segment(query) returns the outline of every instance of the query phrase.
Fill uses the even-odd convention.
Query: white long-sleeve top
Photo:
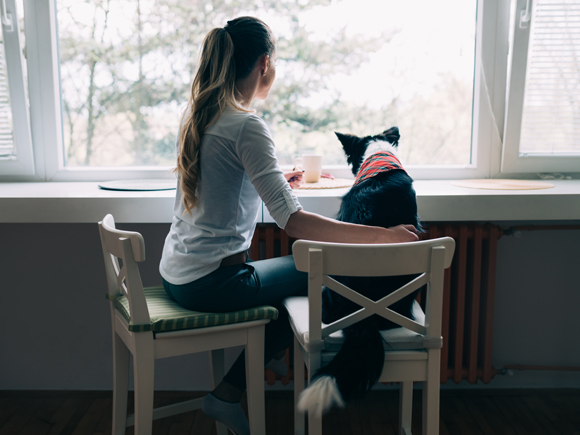
[[[252,113],[244,112],[228,107],[216,122],[207,129],[202,138],[200,154],[200,175],[197,188],[198,203],[188,215],[182,201],[183,195],[178,182],[171,228],[166,238],[160,264],[160,273],[165,280],[176,285],[189,283],[216,270],[223,258],[249,249],[259,214],[262,200],[279,227],[284,228],[291,214],[302,208],[278,165],[275,153],[275,147],[268,128],[262,119]]]

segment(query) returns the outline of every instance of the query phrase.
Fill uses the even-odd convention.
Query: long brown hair
[[[188,214],[198,203],[196,191],[200,176],[200,148],[202,136],[207,128],[218,119],[228,105],[242,111],[248,111],[241,106],[235,86],[236,79],[245,79],[253,69],[261,55],[267,55],[271,57],[275,50],[274,38],[268,26],[259,19],[251,17],[241,17],[228,22],[224,28],[215,28],[208,33],[203,42],[200,64],[192,85],[188,105],[182,117],[176,170],[180,176],[180,187],[183,193],[183,203]]]

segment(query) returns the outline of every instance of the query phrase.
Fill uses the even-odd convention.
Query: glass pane
[[[67,165],[107,166],[128,165],[174,165],[178,123],[197,64],[199,47],[205,34],[235,16],[254,14],[268,23],[278,38],[277,80],[267,100],[254,105],[259,114],[267,121],[274,136],[280,163],[287,164],[304,152],[321,152],[326,164],[345,164],[344,154],[333,131],[363,135],[377,134],[396,124],[401,130],[400,154],[406,164],[465,164],[470,163],[476,0],[418,0],[411,2],[392,0],[245,0],[202,0],[196,1],[154,0],[58,0],[65,158]]]
[[[327,6],[318,6],[300,15],[299,24],[283,33],[277,72],[280,78],[274,85],[273,99],[265,101],[262,107],[275,131],[280,161],[288,163],[304,151],[322,153],[326,164],[347,164],[334,131],[362,136],[377,134],[394,125],[400,126],[400,154],[406,165],[470,164],[475,35],[476,1],[450,0],[404,2],[399,0],[344,0]]]
[[[7,70],[4,40],[2,31],[0,31],[0,160],[9,159],[13,159],[17,154],[17,150],[14,143],[14,138],[13,117],[10,99],[8,74]],[[22,49],[23,58],[22,67],[23,67],[25,92],[27,92],[26,65],[24,54],[26,54],[23,15],[23,4],[22,0],[16,0],[16,10],[18,17],[9,17],[13,20],[18,19],[18,25],[20,32],[20,41]]]
[[[576,0],[536,0],[534,5],[529,43],[528,60],[526,72],[526,82],[521,131],[520,154],[546,153],[550,154],[573,153],[580,153],[580,91],[580,3]]]

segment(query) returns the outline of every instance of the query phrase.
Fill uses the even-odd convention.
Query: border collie
[[[412,179],[404,170],[397,156],[398,141],[400,137],[398,127],[393,127],[378,135],[364,137],[335,133],[340,141],[356,179],[354,185],[343,198],[337,219],[341,221],[388,228],[402,224],[414,225],[417,230],[421,231]],[[341,349],[330,363],[316,372],[311,386],[304,391],[298,405],[300,409],[320,416],[334,405],[343,406],[345,402],[363,395],[379,380],[384,364],[384,343],[379,331],[400,326],[380,316],[374,315],[343,330],[345,340]],[[414,279],[416,275],[389,277],[332,277],[374,301],[378,300]],[[322,321],[329,324],[359,309],[358,305],[325,287],[323,291]],[[417,291],[390,306],[392,310],[413,320],[412,307]]]

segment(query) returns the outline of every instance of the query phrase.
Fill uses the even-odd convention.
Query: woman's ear
[[[264,76],[265,76],[270,66],[270,56],[268,55],[263,55],[263,58],[261,58],[261,67],[262,65],[261,71],[261,75]]]

